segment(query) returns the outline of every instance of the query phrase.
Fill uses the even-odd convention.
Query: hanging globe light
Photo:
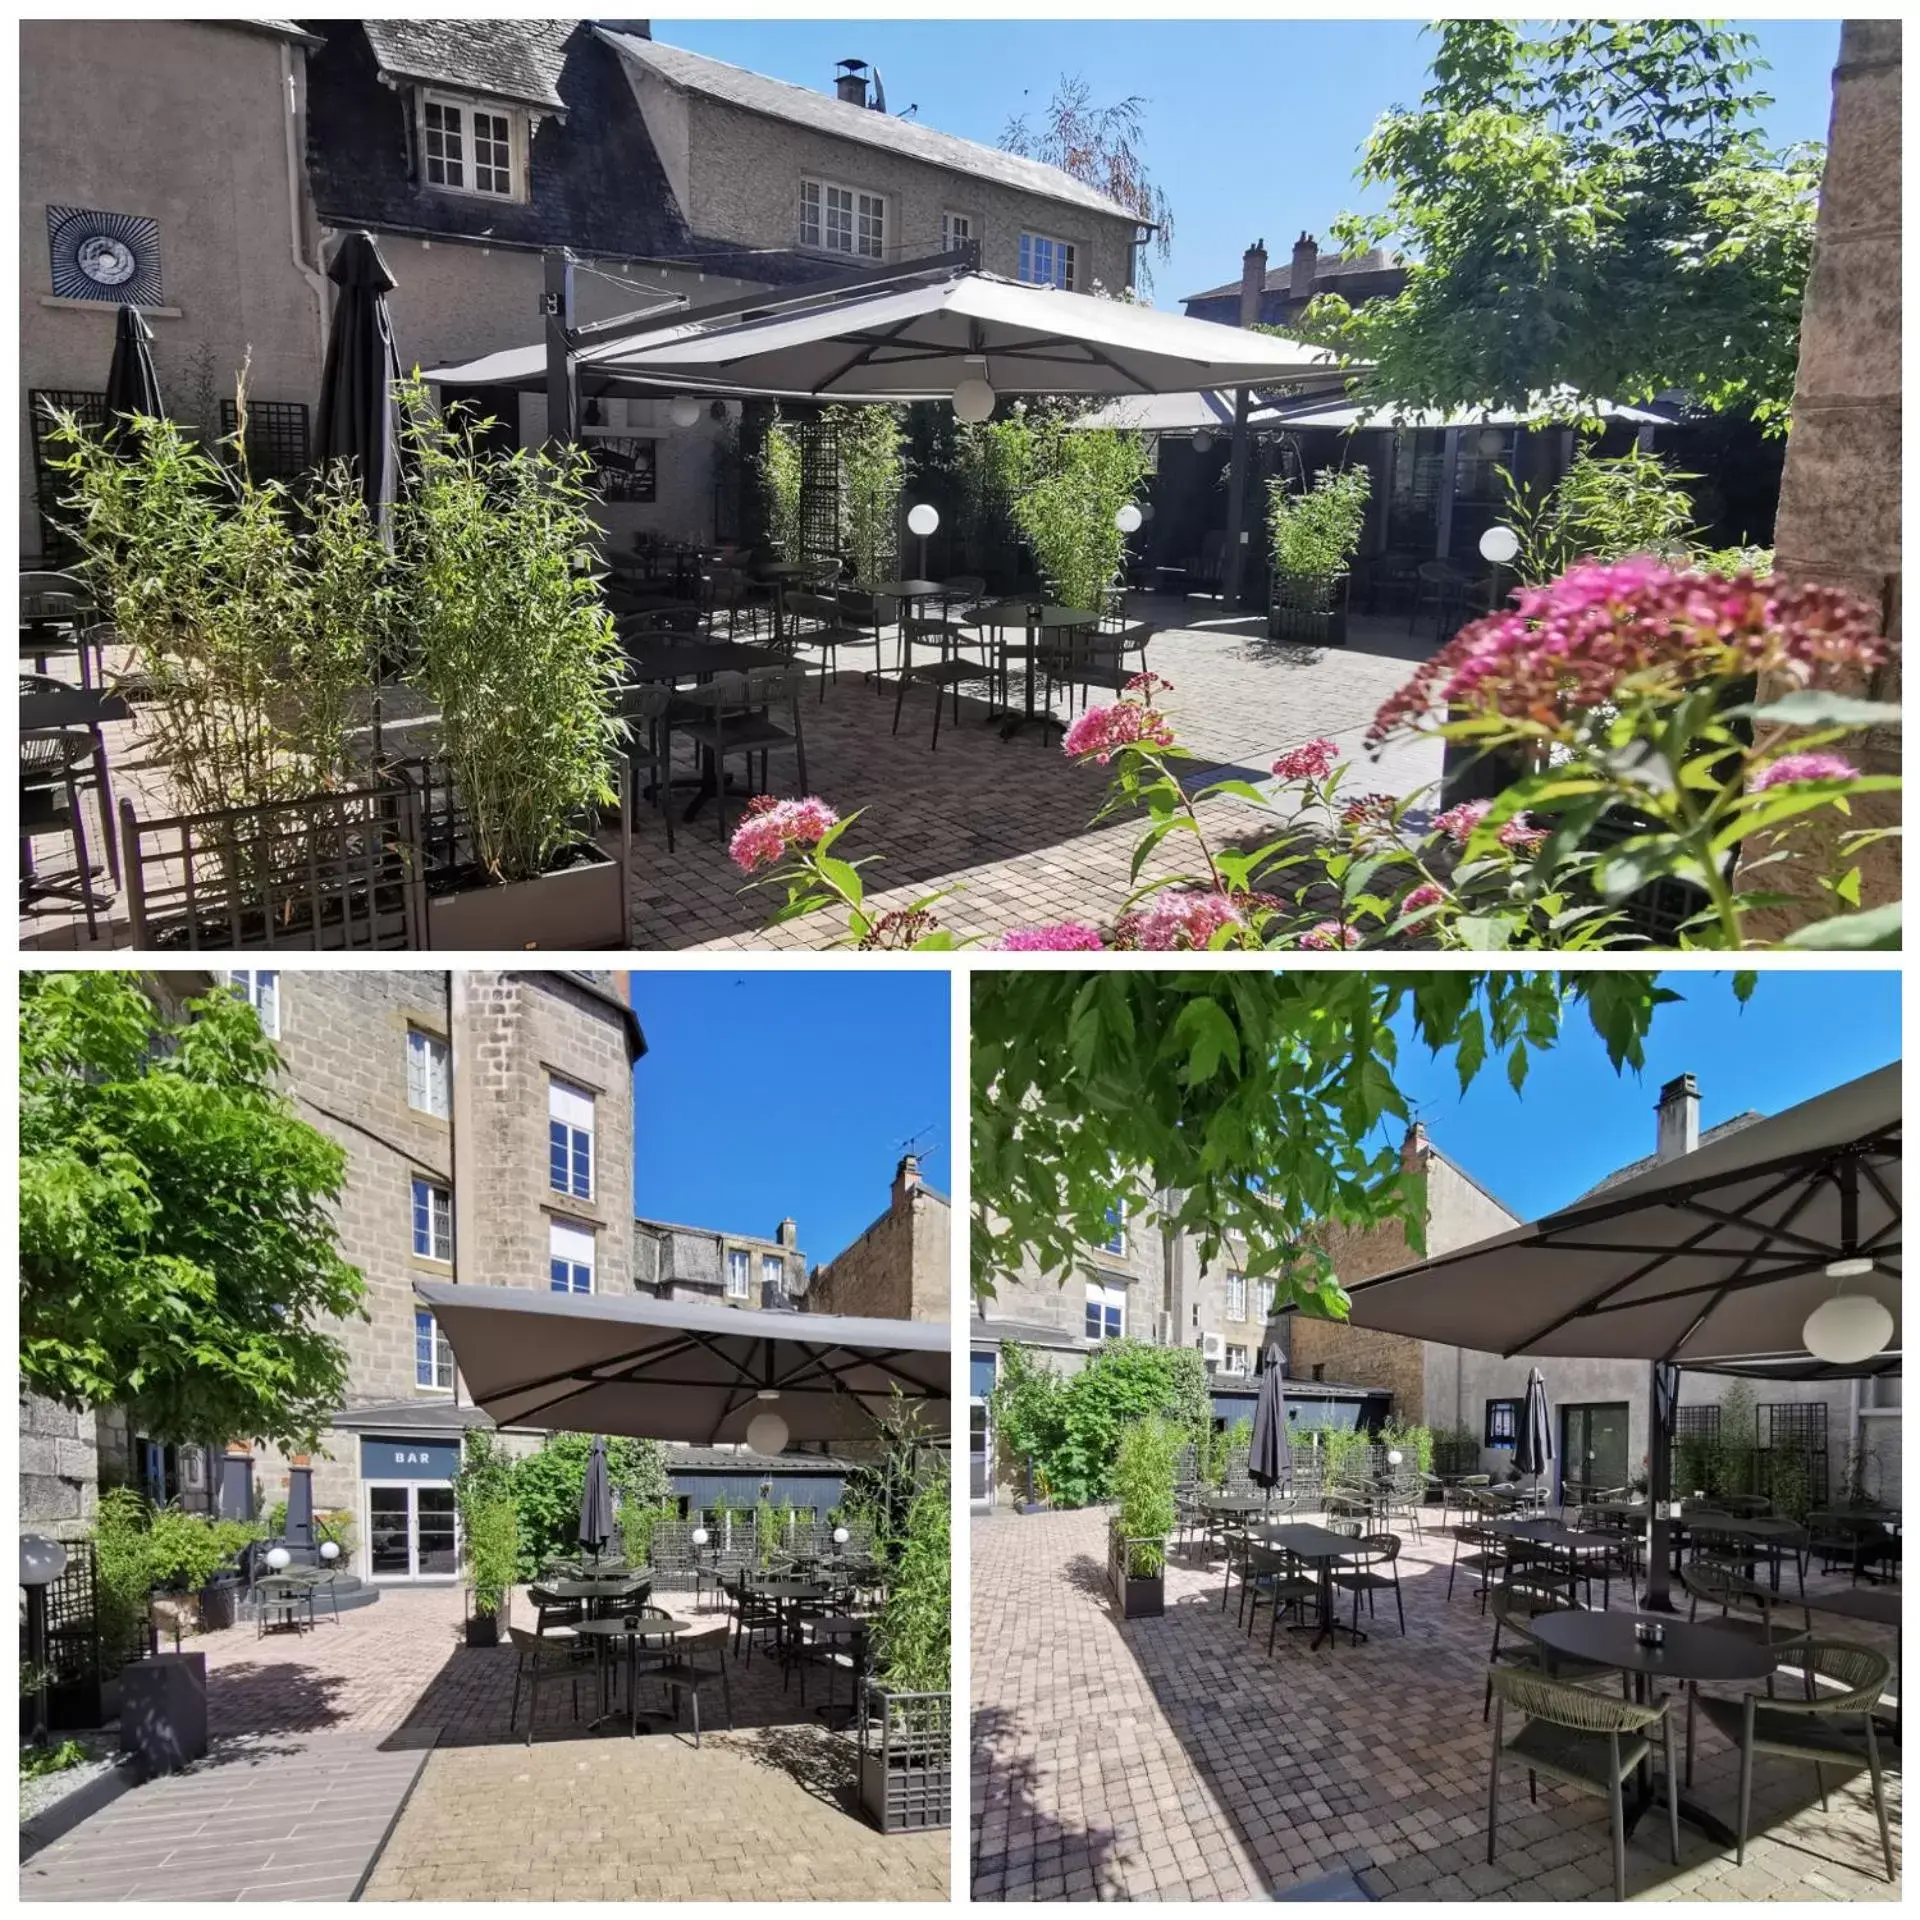
[[[983,424],[991,419],[997,400],[995,390],[984,377],[969,375],[959,380],[954,389],[952,402],[956,418],[964,424]]]
[[[1865,1294],[1842,1294],[1816,1308],[1806,1321],[1802,1333],[1808,1352],[1818,1359],[1835,1365],[1855,1365],[1886,1349],[1894,1337],[1895,1325],[1892,1314],[1881,1302]]]
[[[777,1455],[786,1448],[790,1436],[788,1425],[778,1413],[764,1412],[755,1415],[746,1428],[746,1443],[753,1452],[768,1455]]]
[[[677,428],[690,428],[697,424],[703,411],[702,403],[698,398],[688,395],[680,395],[673,398],[668,409],[670,422]]]

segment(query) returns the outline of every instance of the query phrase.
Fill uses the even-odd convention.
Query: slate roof
[[[676,87],[701,94],[743,110],[796,124],[821,133],[887,150],[904,157],[988,181],[1005,188],[1131,222],[1138,220],[1131,210],[1057,168],[897,117],[841,101],[837,96],[766,76],[651,40],[599,28],[600,36],[629,60]]]
[[[1576,1206],[1660,1165],[1658,1154],[1649,1154],[1619,1168],[1569,1203]],[[1698,1146],[1703,1147],[1747,1128],[1768,1117],[1758,1111],[1749,1109],[1726,1121],[1704,1131],[1700,1136]],[[1668,1163],[1678,1166],[1678,1160]]]
[[[443,1431],[452,1435],[472,1427],[491,1428],[494,1424],[489,1416],[473,1404],[456,1404],[444,1399],[387,1402],[347,1408],[333,1416],[333,1426],[350,1431],[377,1431],[386,1427],[406,1431]]]
[[[761,1473],[770,1471],[815,1473],[852,1471],[859,1463],[839,1456],[789,1453],[771,1456],[743,1449],[737,1451],[724,1448],[670,1445],[665,1449],[664,1460],[669,1472],[711,1470],[745,1473]]]
[[[319,40],[292,21],[263,19],[242,19],[226,21],[215,20],[199,23],[217,26],[223,25],[276,38],[289,40],[311,47],[319,46]]]
[[[400,80],[422,82],[559,111],[565,109],[559,86],[570,36],[580,22],[565,20],[446,20],[391,18],[360,22],[382,71]]]
[[[1315,286],[1327,278],[1404,271],[1395,259],[1379,248],[1353,255],[1319,254],[1315,266]],[[1291,289],[1291,255],[1270,266],[1263,283],[1263,291],[1270,293],[1288,293]],[[1237,279],[1181,298],[1185,302],[1240,296],[1241,282]]]

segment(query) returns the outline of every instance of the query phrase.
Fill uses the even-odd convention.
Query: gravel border
[[[93,1755],[86,1763],[32,1780],[21,1779],[19,1787],[21,1857],[23,1861],[137,1783],[139,1775],[134,1757],[120,1755],[114,1735],[96,1733],[73,1736]]]

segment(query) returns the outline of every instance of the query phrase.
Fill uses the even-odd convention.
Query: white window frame
[[[1238,1344],[1228,1344],[1224,1346],[1222,1372],[1243,1375],[1249,1371],[1249,1348]]]
[[[589,1091],[552,1074],[549,1078],[548,1190],[574,1199],[593,1200],[597,1183],[596,1101]],[[565,1130],[565,1184],[553,1179],[554,1128]],[[577,1155],[583,1141],[586,1159],[586,1185],[584,1190],[573,1184]]]
[[[750,1299],[752,1283],[751,1255],[748,1249],[728,1247],[724,1257],[724,1282],[725,1296],[730,1299]],[[739,1286],[735,1284],[736,1271],[740,1277]]]
[[[407,1030],[407,1101],[410,1110],[443,1120],[450,1118],[450,1048],[446,1038],[410,1024]]]
[[[820,176],[801,176],[797,196],[797,244],[806,249],[844,259],[885,261],[891,220],[890,196]],[[842,211],[833,207],[829,197],[837,194],[846,197],[845,215],[848,246],[837,245],[828,237],[838,223],[830,221],[830,213]],[[877,246],[872,251],[862,246],[861,221],[875,218],[878,222]]]
[[[1231,1321],[1244,1321],[1247,1317],[1247,1288],[1245,1274],[1230,1272],[1226,1280],[1226,1318]]]
[[[280,1016],[279,971],[274,969],[230,969],[224,971],[224,982],[252,1007],[267,1038],[277,1040],[281,1030]]]
[[[1099,1311],[1102,1330],[1097,1334],[1089,1332],[1085,1336],[1090,1340],[1103,1343],[1108,1340],[1125,1338],[1127,1331],[1127,1289],[1123,1284],[1086,1282],[1086,1306]],[[1109,1329],[1106,1324],[1109,1311],[1118,1308],[1119,1322],[1117,1330]]]
[[[445,1183],[420,1175],[413,1175],[410,1188],[409,1244],[414,1258],[444,1265],[451,1265],[453,1250],[452,1190]],[[428,1249],[422,1252],[419,1243],[418,1207],[423,1189],[426,1195]],[[436,1200],[444,1202],[444,1208],[436,1204]],[[437,1251],[443,1245],[446,1252]]]
[[[1118,1257],[1126,1257],[1128,1250],[1128,1216],[1125,1201],[1117,1201],[1107,1209],[1112,1218],[1113,1231],[1101,1245],[1103,1250]]]
[[[1019,236],[1017,277],[1022,284],[1057,287],[1067,291],[1078,291],[1078,257],[1077,244],[1060,237],[1024,229]],[[1037,277],[1037,256],[1042,245],[1049,249],[1056,268],[1064,258],[1065,277]]]
[[[549,1287],[551,1291],[575,1295],[597,1293],[597,1237],[591,1229],[583,1225],[551,1219],[549,1229]],[[552,1268],[562,1264],[568,1268],[567,1285],[559,1285]],[[585,1288],[576,1284],[578,1276],[583,1269],[586,1277]]]
[[[1261,1280],[1253,1283],[1251,1291],[1252,1316],[1263,1328],[1272,1316],[1274,1285],[1273,1281]]]
[[[420,182],[430,190],[499,202],[524,203],[528,198],[527,186],[528,120],[525,111],[504,102],[477,99],[424,88],[418,91],[417,118]],[[505,123],[506,134],[508,190],[504,192],[475,184],[476,154],[475,118],[479,114]],[[459,115],[459,181],[432,179],[431,168],[437,163],[429,154],[428,107]]]
[[[943,210],[941,214],[941,253],[953,252],[958,246],[979,239],[975,229],[975,215],[955,210]]]
[[[777,1292],[784,1293],[786,1289],[786,1262],[782,1256],[763,1252],[761,1256],[761,1280],[763,1289],[771,1285]]]
[[[428,1310],[415,1308],[415,1385],[417,1390],[450,1393],[454,1390],[454,1361],[451,1346],[444,1331],[439,1327],[436,1316]],[[423,1379],[420,1341],[423,1330],[430,1336],[426,1370],[431,1377]]]

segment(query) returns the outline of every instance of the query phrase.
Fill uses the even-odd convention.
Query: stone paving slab
[[[1264,1898],[1350,1874],[1369,1899],[1611,1899],[1612,1869],[1605,1802],[1543,1783],[1534,1805],[1517,1770],[1505,1771],[1494,1861],[1487,1863],[1485,1815],[1491,1731],[1481,1720],[1490,1629],[1464,1576],[1446,1596],[1450,1538],[1436,1530],[1401,1550],[1407,1636],[1382,1598],[1369,1642],[1310,1650],[1310,1636],[1281,1633],[1269,1658],[1265,1622],[1251,1643],[1221,1603],[1224,1567],[1198,1549],[1169,1563],[1163,1618],[1117,1621],[1105,1579],[1105,1511],[976,1519],[972,1531],[972,1885],[975,1899]],[[1864,1769],[1831,1784],[1831,1813],[1822,1813],[1810,1769],[1763,1758],[1756,1764],[1753,1829],[1744,1864],[1683,1824],[1679,1868],[1667,1861],[1664,1824],[1649,1816],[1628,1843],[1628,1888],[1634,1898],[1889,1900],[1900,1896],[1885,1880]],[[1692,1795],[1731,1823],[1736,1813],[1737,1755],[1701,1720]],[[1845,1637],[1893,1648],[1892,1634],[1850,1622]],[[1901,1777],[1887,1773],[1898,1865]]]

